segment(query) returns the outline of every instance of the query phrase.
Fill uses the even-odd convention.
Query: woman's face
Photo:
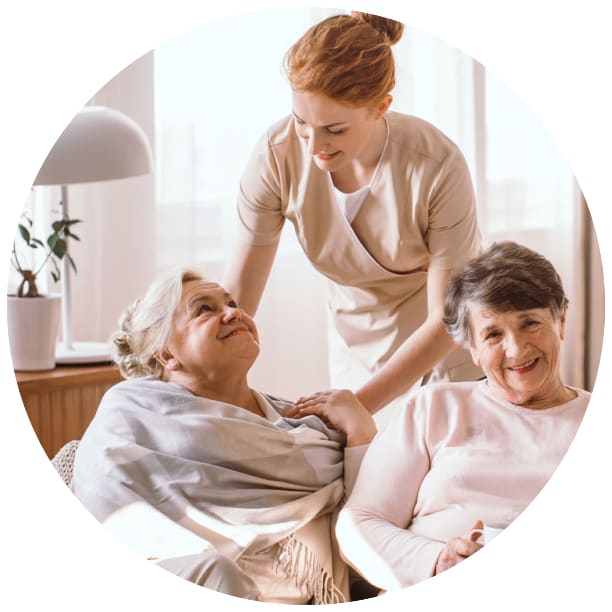
[[[482,368],[487,377],[490,388],[510,402],[532,408],[540,408],[557,404],[559,390],[564,389],[560,374],[560,355],[565,326],[565,310],[560,319],[556,319],[549,308],[502,312],[498,312],[477,303],[470,303],[468,307],[472,338],[471,354],[475,363]]]
[[[367,108],[355,108],[341,104],[323,95],[293,90],[292,97],[296,131],[299,137],[307,142],[309,152],[313,157],[316,164],[322,171],[337,172],[349,162],[356,160],[367,162],[370,154],[369,146],[372,142],[378,120],[389,106],[391,99],[385,99],[377,111]]]
[[[218,372],[241,371],[246,367],[247,371],[259,353],[259,339],[254,322],[247,314],[240,310],[231,296],[218,284],[202,280],[195,280],[184,283],[181,302],[174,318],[172,338],[167,348],[167,356],[171,359],[166,367],[172,369],[178,366],[183,373],[210,378]]]

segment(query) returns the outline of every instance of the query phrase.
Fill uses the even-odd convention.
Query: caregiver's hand
[[[298,418],[312,414],[319,416],[327,425],[346,434],[347,442],[347,447],[368,444],[376,433],[377,429],[371,414],[351,391],[345,389],[339,390],[334,389],[316,393],[306,397],[299,398],[292,409],[285,415],[290,418]]]
[[[469,531],[462,536],[453,538],[447,542],[446,546],[439,555],[435,569],[435,575],[439,574],[462,561],[482,548],[482,545],[474,541],[480,537],[478,533],[470,533],[475,529],[482,529],[484,526],[481,520],[475,522]]]

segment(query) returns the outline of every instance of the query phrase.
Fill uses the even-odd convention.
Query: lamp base
[[[107,344],[103,342],[73,342],[71,348],[67,348],[61,343],[56,344],[55,363],[59,365],[82,364],[93,364],[110,363],[111,359]]]

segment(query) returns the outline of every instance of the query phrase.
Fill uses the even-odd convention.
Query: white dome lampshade
[[[85,106],[74,118],[61,135],[49,153],[35,180],[33,185],[61,185],[117,179],[142,175],[151,173],[153,168],[153,157],[147,137],[143,129],[132,119],[120,111],[102,106]]]

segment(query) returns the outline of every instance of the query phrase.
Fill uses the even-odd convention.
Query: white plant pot
[[[55,365],[55,353],[60,321],[61,296],[57,293],[34,298],[27,298],[12,296],[8,296],[7,311],[7,316],[9,340],[14,370],[34,371],[54,369]]]

